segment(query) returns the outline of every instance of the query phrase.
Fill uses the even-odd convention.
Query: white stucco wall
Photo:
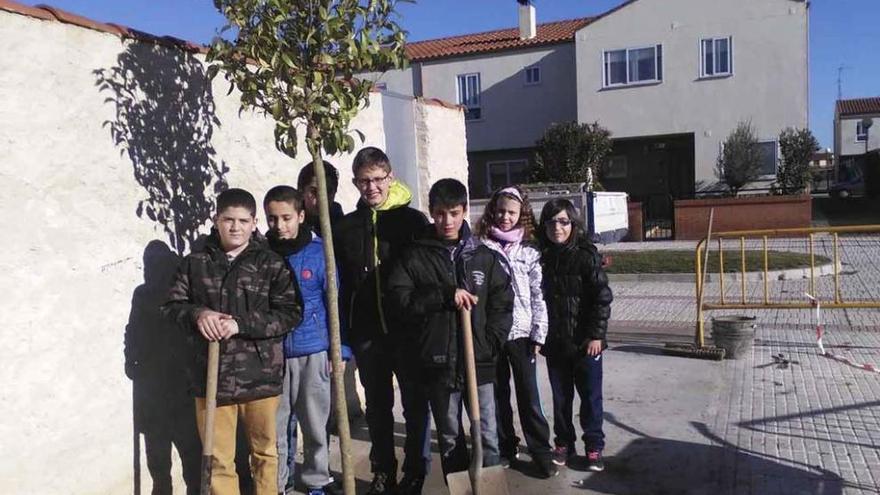
[[[855,117],[844,117],[840,119],[837,125],[839,134],[839,141],[838,149],[834,151],[837,156],[858,155],[865,153],[866,149],[866,145],[865,141],[856,141],[857,124],[865,118],[869,118],[873,119],[873,123],[868,132],[867,150],[872,150],[880,148],[880,114],[874,114]]]
[[[468,185],[467,143],[458,138],[464,126],[463,112],[459,108],[451,109],[433,102],[419,99],[415,108],[416,148],[419,164],[418,196],[422,211],[428,211],[428,193],[432,184],[442,178],[454,178]],[[461,126],[457,127],[448,124],[450,112],[456,112]]]
[[[468,152],[532,147],[551,123],[576,120],[575,68],[574,45],[569,43],[527,50],[491,53],[475,56],[440,60],[422,63],[422,76],[423,94],[427,97],[439,98],[446,101],[457,102],[457,76],[463,74],[480,73],[482,115],[481,119],[467,122]],[[540,67],[541,84],[526,85],[524,68],[536,64]]]
[[[412,97],[399,96],[394,93],[382,93],[381,97],[383,108],[386,109],[384,124],[385,130],[389,136],[394,136],[395,146],[393,150],[389,150],[388,154],[394,171],[395,177],[403,182],[413,190],[414,195],[419,185],[418,169],[413,165],[417,163],[416,140],[414,118],[414,101]],[[412,205],[417,208],[421,206],[417,199]]]
[[[418,64],[409,66],[403,70],[392,70],[380,73],[376,72],[364,73],[359,76],[376,82],[385,84],[385,91],[407,96],[418,96],[414,87],[413,71],[418,71]]]
[[[123,373],[123,337],[135,288],[143,283],[143,252],[150,241],[171,242],[160,224],[137,208],[150,194],[134,177],[136,163],[149,175],[170,166],[181,168],[209,164],[228,169],[224,175],[230,186],[247,188],[260,200],[268,188],[279,183],[295,184],[298,169],[308,161],[306,150],[294,161],[274,150],[272,121],[248,112],[240,114],[237,93],[226,96],[227,84],[219,78],[213,87],[213,113],[207,99],[191,92],[197,73],[184,78],[171,60],[185,60],[189,70],[199,72],[200,61],[175,50],[137,42],[123,42],[115,35],[0,11],[0,164],[0,207],[5,211],[0,226],[9,239],[0,256],[0,314],[3,318],[0,336],[6,350],[0,370],[0,494],[130,494],[133,484],[132,384]],[[418,177],[417,169],[447,158],[459,169],[447,173],[467,176],[462,112],[440,106],[420,110],[431,117],[402,140],[388,132],[385,99],[374,93],[371,104],[352,124],[366,135],[366,144],[387,148],[401,174]],[[352,155],[330,158],[341,170],[339,201],[350,211],[358,197],[349,179]],[[99,86],[100,72],[117,68],[130,79],[116,88]],[[210,202],[214,192],[209,182],[207,190],[195,186],[197,194],[177,200]],[[422,104],[411,99],[394,110],[411,117]],[[150,493],[150,478],[141,453],[141,493]],[[436,137],[445,143],[416,153],[414,140],[433,141]],[[173,187],[159,181],[159,196],[170,187],[191,191],[194,185],[178,180]],[[116,144],[110,130],[116,126],[126,141]],[[118,104],[127,93],[132,104]],[[412,163],[400,157],[417,157]],[[102,72],[110,80],[113,72]]]
[[[721,143],[739,121],[751,120],[760,140],[773,139],[787,126],[808,127],[808,16],[806,3],[788,0],[640,0],[580,30],[577,35],[577,98],[578,120],[582,122],[598,121],[613,132],[614,137],[630,137],[694,132],[696,180],[714,179],[713,169]],[[603,51],[655,45],[663,44],[663,83],[603,90]],[[733,36],[734,75],[726,78],[700,80],[700,38]]]

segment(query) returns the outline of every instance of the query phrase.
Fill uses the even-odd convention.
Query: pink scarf
[[[522,242],[524,231],[522,227],[517,227],[506,232],[503,231],[493,225],[490,229],[490,237],[503,243],[511,243]]]

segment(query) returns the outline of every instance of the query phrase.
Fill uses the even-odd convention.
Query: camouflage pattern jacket
[[[221,341],[217,398],[218,405],[226,405],[281,395],[284,363],[283,342],[284,336],[302,320],[302,306],[296,283],[282,258],[269,249],[263,237],[257,233],[251,240],[249,246],[231,262],[220,247],[218,234],[215,230],[208,238],[203,249],[195,251],[186,257],[181,264],[162,310],[164,316],[175,320],[186,332],[190,355],[188,373],[191,392],[198,397],[205,397],[207,360],[207,342],[198,331],[195,324],[198,314],[207,308],[232,315],[237,320],[240,333],[230,339]]]

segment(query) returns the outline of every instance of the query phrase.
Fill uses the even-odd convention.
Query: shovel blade
[[[483,467],[479,479],[478,491],[474,492],[468,470],[448,474],[446,478],[449,489],[450,495],[510,495],[506,478],[506,472],[502,466]]]

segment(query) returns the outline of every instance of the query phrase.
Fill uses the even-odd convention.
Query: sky
[[[812,0],[810,19],[810,118],[811,128],[823,147],[833,147],[832,133],[834,106],[838,93],[838,75],[842,80],[841,91],[844,99],[880,95],[880,0]],[[96,20],[121,24],[157,35],[169,35],[201,43],[210,42],[225,19],[215,10],[212,0],[23,0],[28,4],[46,3]],[[517,26],[516,2],[512,0],[422,0],[411,4],[400,4],[401,24],[409,33],[409,40],[415,41]],[[618,5],[624,0],[533,0],[539,22],[595,15]]]

